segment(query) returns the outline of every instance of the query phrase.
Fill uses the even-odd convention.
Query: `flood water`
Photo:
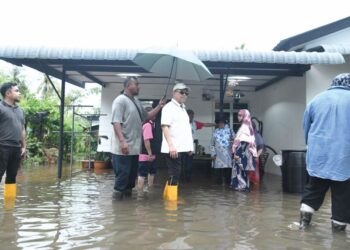
[[[216,184],[198,168],[194,173],[195,179],[190,183],[181,183],[178,202],[169,203],[162,200],[162,189],[165,171],[160,169],[157,178],[157,185],[153,191],[142,197],[138,197],[135,191],[132,197],[120,201],[114,198],[112,193],[114,178],[112,170],[102,170],[97,173],[87,170],[68,178],[57,181],[55,166],[23,168],[18,178],[17,197],[14,208],[10,209],[1,196],[0,201],[1,208],[0,219],[0,249],[350,249],[350,234],[349,229],[344,233],[332,233],[330,222],[330,199],[328,195],[322,208],[314,216],[311,229],[301,233],[293,223],[299,220],[299,195],[282,193],[280,176],[265,175],[264,182],[250,193],[235,192],[224,186]],[[66,169],[63,174],[67,175],[70,170]],[[2,184],[0,190],[2,194]]]

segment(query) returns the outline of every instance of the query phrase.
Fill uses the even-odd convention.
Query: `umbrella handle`
[[[175,63],[176,58],[174,56],[173,58],[172,64],[171,68],[170,75],[168,79],[168,81],[164,95],[164,100],[166,97],[166,96],[168,89],[172,74],[174,65]],[[176,79],[176,76],[175,77]]]
[[[169,83],[167,83],[164,95],[163,99],[164,98],[165,100],[167,93],[168,89],[171,77],[170,79],[169,77],[168,82]]]

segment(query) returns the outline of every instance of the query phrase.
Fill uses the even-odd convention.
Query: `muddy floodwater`
[[[201,169],[194,169],[194,179],[189,183],[180,184],[179,200],[175,202],[165,202],[162,198],[162,189],[164,182],[165,170],[160,170],[157,175],[157,186],[147,194],[139,197],[135,191],[131,197],[120,201],[113,198],[113,191],[114,176],[112,170],[101,170],[97,172],[86,170],[69,177],[69,169],[65,168],[63,172],[65,177],[60,180],[56,178],[56,166],[22,168],[18,180],[17,197],[13,208],[5,202],[1,194],[0,203],[0,249],[148,249],[350,249],[350,229],[343,233],[332,233],[330,222],[330,198],[328,194],[323,207],[314,216],[311,229],[303,232],[298,231],[296,223],[299,215],[299,194],[282,193],[281,177],[266,174],[262,184],[249,193],[234,192],[226,186],[218,185]],[[1,184],[0,190],[2,195],[3,185]]]

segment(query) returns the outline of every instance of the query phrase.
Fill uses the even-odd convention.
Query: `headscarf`
[[[255,158],[257,156],[257,152],[255,142],[254,131],[252,125],[250,113],[247,109],[242,109],[238,112],[242,117],[242,123],[236,135],[232,148],[233,153],[235,153],[241,141],[243,141],[249,143],[249,150]]]
[[[344,73],[337,75],[332,81],[330,88],[330,89],[337,88],[341,88],[345,89],[350,90],[350,73]]]

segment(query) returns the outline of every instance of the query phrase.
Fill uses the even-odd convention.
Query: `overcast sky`
[[[178,45],[185,48],[204,48],[208,49],[233,48],[245,43],[248,50],[270,50],[282,40],[309,30],[313,29],[349,16],[350,0],[295,0],[291,1],[275,0],[213,0],[209,1],[199,0],[109,0],[0,0],[1,13],[0,18],[0,45],[52,46],[71,47],[144,47],[159,45]],[[26,69],[22,72],[33,85],[37,85],[42,79],[42,75],[33,70]],[[0,61],[0,70],[6,71],[13,66]]]
[[[217,0],[213,1],[193,0],[142,0],[138,1],[132,0],[56,0],[1,0],[0,31],[1,36],[0,44],[13,44],[79,47],[127,47],[131,46],[144,47],[162,44],[178,44],[182,47],[191,48],[233,48],[245,42],[248,50],[270,50],[281,40],[340,19],[349,16],[350,2],[346,0],[295,0],[291,1],[275,0]]]

